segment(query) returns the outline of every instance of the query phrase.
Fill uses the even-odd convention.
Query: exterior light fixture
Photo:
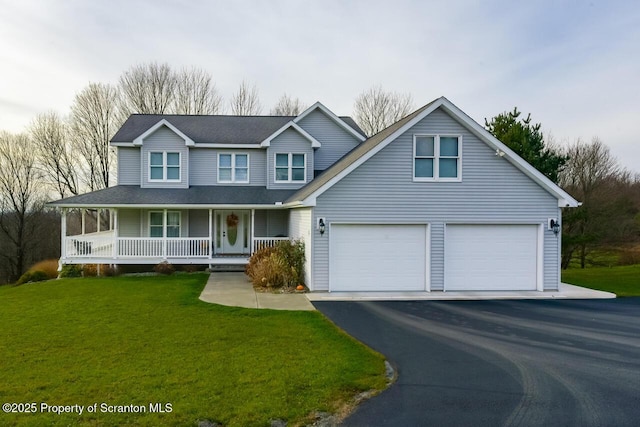
[[[561,225],[557,219],[549,219],[549,229],[551,230],[557,235],[559,234]]]
[[[325,223],[324,218],[318,218],[318,229],[321,235],[322,235],[325,233],[326,227]]]

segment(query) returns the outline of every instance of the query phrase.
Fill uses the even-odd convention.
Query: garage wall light
[[[556,219],[551,218],[550,220],[549,218],[549,229],[551,230],[557,235],[559,234],[561,225],[560,224],[558,220]]]
[[[317,227],[321,235],[322,235],[325,233],[326,227],[325,223],[324,218],[318,218],[318,227]]]

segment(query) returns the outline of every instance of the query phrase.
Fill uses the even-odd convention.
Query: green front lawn
[[[595,267],[583,269],[576,268],[572,268],[562,271],[562,281],[568,283],[589,288],[606,291],[614,293],[618,296],[640,296],[640,265],[632,265],[630,266],[602,267]]]
[[[307,422],[314,411],[334,411],[360,391],[383,388],[385,384],[383,357],[347,336],[317,312],[294,312],[246,309],[220,306],[199,301],[198,297],[207,279],[205,274],[190,275],[65,279],[13,287],[0,287],[0,402],[30,403],[57,405],[84,405],[84,414],[9,414],[0,412],[0,425],[197,425],[198,420],[208,419],[229,426],[266,426],[271,419],[285,419],[292,425]],[[145,413],[100,412],[102,402],[109,406],[126,405],[147,408]],[[171,404],[171,412],[149,413],[149,403]],[[97,413],[88,413],[86,407],[97,403]]]

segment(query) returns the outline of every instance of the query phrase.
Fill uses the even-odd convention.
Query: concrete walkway
[[[306,294],[310,301],[369,301],[434,300],[491,300],[502,299],[506,300],[527,299],[605,299],[616,298],[616,294],[581,287],[569,284],[561,283],[558,291],[486,291],[444,292],[440,291],[428,292],[314,292]]]
[[[210,275],[207,283],[200,296],[201,300],[206,302],[229,306],[234,306],[248,308],[253,308],[283,310],[316,310],[306,297],[305,294],[279,294],[255,292],[245,273],[231,272],[213,272]]]

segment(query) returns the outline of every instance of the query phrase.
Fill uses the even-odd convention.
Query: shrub
[[[175,271],[175,270],[174,266],[166,261],[164,261],[154,266],[154,271],[159,274],[172,275]]]
[[[259,262],[263,259],[268,257],[278,249],[275,247],[265,247],[255,252],[251,257],[248,264],[245,268],[245,273],[251,278],[256,274],[254,270]]]
[[[28,271],[22,275],[16,283],[18,285],[31,282],[35,282],[47,280],[49,279],[46,272],[39,270],[35,270],[33,271]]]
[[[119,270],[117,265],[111,265],[105,264],[101,266],[101,274],[105,276],[115,276],[119,275]]]
[[[288,242],[290,241],[281,241],[274,247],[265,248],[257,252],[251,257],[250,261],[245,270],[247,274],[250,278],[254,287],[278,288],[285,287],[290,287],[295,288],[298,284],[302,282],[305,257],[304,254],[304,243],[300,241]]]
[[[49,260],[44,260],[37,263],[30,267],[28,271],[30,272],[39,271],[43,272],[47,275],[47,279],[54,279],[58,277],[58,260],[54,259],[47,259]]]
[[[85,277],[94,277],[98,275],[98,271],[97,266],[96,264],[85,264],[83,265],[82,266],[82,276]]]
[[[182,267],[182,269],[183,271],[189,273],[193,273],[198,271],[200,266],[192,264],[187,264]]]
[[[61,278],[66,277],[81,277],[82,275],[82,268],[80,265],[70,264],[66,264],[68,265],[63,265],[60,275]]]

